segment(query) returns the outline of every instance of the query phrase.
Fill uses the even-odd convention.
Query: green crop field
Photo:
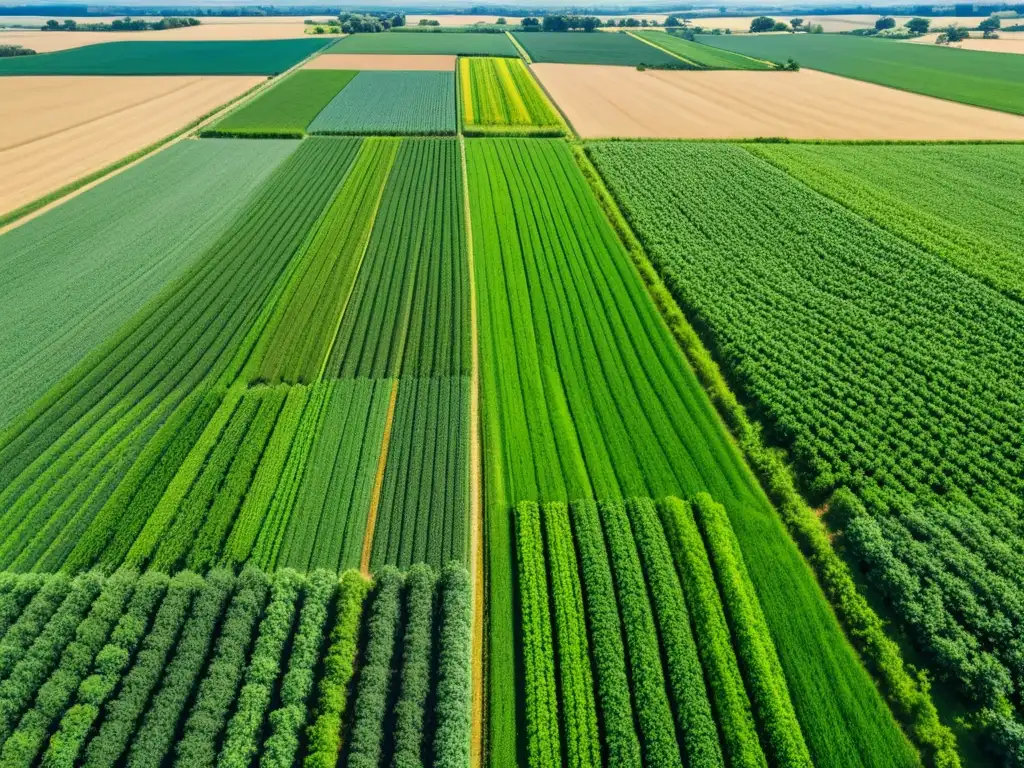
[[[534,62],[547,63],[588,64],[686,68],[685,63],[674,57],[624,33],[546,32],[517,32],[513,35]]]
[[[822,147],[822,164],[807,170],[807,149],[763,152],[825,192],[819,194],[760,157],[762,147],[609,141],[588,148],[678,300],[707,333],[737,387],[764,416],[773,438],[790,449],[805,489],[819,502],[840,488],[832,502],[847,547],[895,609],[899,623],[917,642],[934,673],[954,686],[972,707],[988,714],[989,742],[1013,744],[1017,633],[998,629],[1018,625],[1020,617],[1013,594],[1019,589],[1020,557],[1021,440],[1018,427],[1024,407],[1020,347],[1024,340],[1024,311],[1018,298],[1003,295],[973,275],[990,269],[982,240],[953,240],[959,250],[941,245],[972,206],[1000,200],[978,191],[979,180],[953,172],[946,178],[953,199],[918,203],[925,211],[966,206],[932,232],[933,212],[916,215],[912,181],[879,148],[875,160],[888,167],[847,187],[828,168],[871,157],[871,148]],[[1013,242],[1015,197],[1009,207],[996,213],[1009,223],[1008,235],[989,229],[998,247]],[[946,154],[926,147],[913,161],[921,169]],[[1002,168],[1022,170],[1019,152],[995,159]],[[834,196],[883,224],[878,227],[830,198]],[[968,615],[956,606],[966,594],[973,595]],[[893,214],[908,219],[907,224],[887,224]],[[972,254],[967,243],[983,244]]]
[[[351,35],[336,42],[328,49],[328,53],[419,54],[428,54],[472,56],[517,56],[517,50],[505,34],[464,32],[446,33],[442,31],[434,34],[401,34],[395,33]]]
[[[245,766],[250,764],[334,766],[342,749],[349,765],[372,765],[384,750],[416,758],[428,754],[435,765],[468,765],[471,594],[468,572],[453,564],[438,572],[420,563],[406,573],[384,567],[372,583],[354,571],[315,570],[303,575],[287,568],[271,574],[249,567],[237,575],[218,568],[201,577],[189,572],[173,576],[124,570],[106,577],[100,573],[6,576],[0,607],[5,623],[0,758],[6,765],[136,765]]]
[[[909,45],[900,42],[843,35],[699,35],[698,42],[744,55],[775,62],[784,62],[791,57],[805,67],[949,100],[1024,115],[1024,58],[983,51],[957,50],[935,45]]]
[[[279,84],[263,93],[255,99],[216,123],[212,128],[206,130],[203,135],[218,136],[265,136],[302,138],[307,127],[320,112],[355,76],[357,72],[342,70],[303,70],[294,73]]]
[[[467,141],[470,204],[479,295],[482,421],[489,577],[489,727],[493,766],[506,765],[518,751],[513,734],[529,725],[519,722],[517,697],[533,695],[524,688],[513,601],[515,557],[510,510],[521,501],[615,500],[631,496],[712,493],[727,509],[768,621],[806,742],[816,765],[849,765],[860,757],[865,764],[913,765],[913,753],[845,640],[811,573],[727,439],[707,399],[660,319],[563,142],[537,139],[482,139]],[[530,221],[529,237],[516,237],[517,221]]]
[[[720,70],[771,70],[775,68],[772,64],[708,45],[690,41],[668,32],[641,30],[632,33],[681,57],[703,69]]]
[[[308,127],[309,132],[315,134],[401,135],[440,135],[456,133],[455,84],[454,72],[363,71],[359,73],[350,84],[325,106]]]
[[[534,135],[561,135],[563,130],[554,108],[521,59],[464,57],[459,60],[461,118],[464,133],[468,135],[501,134]]]
[[[313,38],[280,40],[226,41],[123,41],[97,44],[37,55],[0,59],[0,76],[11,75],[274,75],[285,71],[325,46],[326,41]]]
[[[223,233],[261,183],[298,145],[293,142],[270,142],[264,147],[231,140],[218,147],[206,142],[182,142],[0,238],[0,265],[6,278],[0,285],[0,325],[7,330],[0,346],[0,427],[6,425],[64,376],[76,363],[191,267],[198,255]]]

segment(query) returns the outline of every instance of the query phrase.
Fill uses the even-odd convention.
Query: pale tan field
[[[534,63],[533,70],[583,138],[635,137],[652,138],[733,138],[784,137],[802,139],[905,139],[909,140],[1024,139],[1024,118],[923,96],[806,69],[796,72],[748,72],[726,71],[690,72],[649,70],[642,72],[626,67]]]
[[[49,77],[0,78],[0,168],[0,213],[10,211],[158,141],[263,81],[263,77]]]
[[[394,55],[372,54],[336,54],[326,53],[317,56],[304,65],[302,69],[372,70],[411,71],[454,71],[456,60],[455,55]]]
[[[781,15],[767,13],[765,15],[788,24],[794,18],[802,18],[805,23],[820,24],[825,32],[839,32],[874,26],[875,22],[881,16],[869,14],[839,15],[835,16]],[[727,29],[735,33],[748,32],[753,16],[745,17],[725,17],[691,18],[692,26],[700,26],[707,29]],[[984,17],[970,18],[936,17],[932,19],[932,27],[947,26],[953,22],[965,26],[976,26]],[[912,17],[908,16],[895,16],[896,26],[901,26]],[[684,14],[678,14],[682,19]]]
[[[970,50],[1005,53],[1024,54],[1024,32],[1000,32],[998,39],[985,39],[980,36],[974,36],[958,43],[950,44],[949,47]],[[906,42],[920,44],[934,44],[939,33],[932,33]]]
[[[0,30],[0,44],[19,45],[43,53],[114,41],[195,41],[283,39],[303,37],[305,33],[302,19],[268,23],[241,22],[237,19],[232,19],[233,23],[209,23],[204,20],[200,26],[156,31],[124,32],[49,32],[30,30]]]

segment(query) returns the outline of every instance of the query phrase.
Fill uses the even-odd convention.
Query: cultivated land
[[[42,55],[7,58],[0,61],[0,76],[27,75],[276,75],[292,67],[327,44],[329,40],[308,38],[289,40],[225,41],[195,42],[116,42],[93,45]]]
[[[655,138],[740,138],[781,137],[807,139],[902,139],[907,140],[1024,139],[1024,118],[895,90],[809,70],[797,72],[710,72],[638,71],[629,68],[576,65],[535,64],[533,70],[579,134],[588,138],[634,137]]]
[[[309,126],[309,133],[330,134],[383,135],[439,135],[456,133],[455,76],[453,72],[418,71],[414,72],[382,71],[360,72],[347,87],[325,106]]]
[[[632,33],[641,38],[667,50],[672,53],[685,59],[701,68],[710,69],[741,70],[766,70],[775,69],[773,64],[686,40],[676,35],[664,32],[642,30]]]
[[[950,47],[966,50],[1005,53],[1024,54],[1024,33],[1018,32],[1000,32],[998,39],[986,39],[979,37],[973,37],[951,44]],[[935,44],[938,33],[926,35],[906,41],[919,44]]]
[[[643,64],[650,66],[685,66],[680,60],[625,33],[612,33],[604,34],[576,32],[517,32],[514,37],[526,51],[533,62],[617,65],[634,67]]]
[[[494,134],[561,134],[563,130],[553,107],[547,97],[541,90],[521,59],[508,59],[492,57],[462,57],[459,67],[461,108],[460,114],[464,132],[471,135]]]
[[[456,64],[456,55],[410,55],[325,53],[315,57],[302,66],[304,70],[335,69],[364,71],[362,70],[425,71],[443,71],[454,72]]]
[[[0,115],[15,106],[17,115],[3,121],[0,161],[5,169],[0,180],[0,213],[8,212],[110,164],[165,137],[261,83],[260,77],[144,77],[140,78],[48,77],[0,78]],[[51,120],[56,105],[60,105],[59,119]]]
[[[804,67],[963,103],[1020,114],[1024,114],[1024,58],[977,51],[957,51],[938,46],[890,45],[891,41],[845,36],[803,35],[736,35],[724,36],[698,35],[699,42],[759,58],[779,62],[792,58]]]
[[[203,135],[294,137],[299,139],[304,135],[307,127],[320,112],[356,75],[356,71],[331,69],[320,71],[297,71],[230,114],[205,131]]]
[[[517,56],[516,48],[504,34],[451,32],[453,33],[387,33],[349,36],[337,42],[327,50],[331,53],[418,54],[453,55],[474,55]]]

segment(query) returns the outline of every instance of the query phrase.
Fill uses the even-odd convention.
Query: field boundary
[[[834,549],[824,522],[798,492],[795,476],[784,451],[768,448],[763,441],[761,423],[751,419],[726,382],[718,364],[662,280],[616,200],[579,142],[571,145],[574,158],[634,266],[652,300],[713,405],[726,430],[812,570],[847,639],[876,682],[893,715],[912,744],[921,752],[927,766],[960,766],[955,734],[940,721],[927,681],[923,681],[906,665],[900,647],[886,634],[882,620],[858,590],[849,567]]]
[[[579,140],[580,136],[561,107],[551,94],[533,69],[531,64],[527,64],[527,69],[536,83],[555,110],[565,129],[565,135],[572,140]]]
[[[510,31],[506,30],[504,33],[509,39],[518,52],[520,56],[528,66],[533,63],[533,62],[529,55]]]
[[[465,143],[464,137],[459,137],[462,172],[470,302],[471,365],[470,400],[470,470],[469,474],[470,496],[470,573],[473,608],[471,651],[471,729],[470,766],[480,768],[483,758],[483,693],[484,689],[483,638],[484,584],[481,528],[482,524],[481,515],[483,506],[482,465],[482,452],[479,395],[480,378],[479,369],[479,341],[475,271]]]
[[[395,410],[399,385],[399,380],[396,376],[393,381],[375,478],[366,524],[360,562],[360,573],[367,578],[371,577],[370,566],[377,513],[378,511],[389,450]]]
[[[626,34],[631,37],[645,44],[655,48],[672,57],[696,68],[702,70],[707,69],[696,62],[692,61],[661,46],[654,42],[650,41],[635,34],[627,29]]]
[[[197,131],[216,118],[227,115],[226,111],[233,111],[274,85],[320,53],[320,49],[279,75],[269,78],[163,138],[139,150],[10,212],[0,215],[0,236],[47,211],[59,203],[93,187],[104,180],[133,166],[153,153],[187,137],[192,131]]]

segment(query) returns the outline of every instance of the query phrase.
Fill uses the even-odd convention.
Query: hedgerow
[[[570,506],[570,516],[577,543],[584,584],[584,595],[592,645],[593,662],[597,677],[597,687],[605,749],[610,766],[642,766],[640,744],[634,724],[634,718],[621,624],[609,560],[596,503],[588,500],[573,502]]]
[[[335,768],[342,748],[342,732],[347,710],[349,688],[354,675],[359,647],[359,630],[362,623],[363,606],[373,584],[356,571],[350,570],[342,574],[337,598],[336,623],[331,633],[328,649],[323,661],[324,673],[320,682],[315,717],[308,730],[308,747],[304,765],[308,768]]]
[[[443,567],[440,579],[440,610],[434,722],[435,726],[432,757],[434,768],[467,768],[470,764],[472,677],[472,666],[471,662],[473,613],[471,579],[465,567],[453,561]]]
[[[240,683],[243,677],[248,650],[252,643],[254,630],[265,603],[269,585],[267,576],[261,571],[246,567],[239,576],[236,591],[218,631],[216,648],[212,659],[206,668],[181,736],[175,743],[175,764],[189,768],[210,768],[217,764],[217,745],[230,713],[234,706]]]
[[[666,663],[666,674],[672,695],[677,729],[688,766],[723,766],[724,762],[717,731],[693,634],[690,617],[676,570],[654,502],[649,499],[633,499],[627,502],[627,511],[636,542],[636,547],[643,565],[643,575],[648,586]]]
[[[425,720],[427,700],[430,691],[433,647],[436,576],[429,566],[421,563],[411,567],[406,576],[405,625],[401,645],[401,670],[398,682],[398,697],[394,707],[394,724],[392,733],[393,749],[391,764],[396,768],[416,768],[423,765]]]
[[[809,767],[813,765],[789,696],[785,678],[769,631],[724,509],[707,494],[697,494],[693,505],[713,567],[739,659],[762,734],[762,742],[769,751],[774,762],[783,765]]]
[[[175,645],[172,659],[162,671],[159,689],[151,700],[141,725],[136,732],[127,756],[128,762],[135,768],[158,768],[170,751],[186,704],[214,643],[215,630],[236,583],[230,572],[216,570],[207,575],[203,590],[196,598],[189,619]]]
[[[0,599],[0,643],[7,632],[19,618],[22,612],[47,581],[47,577],[40,574],[35,574],[30,577],[5,572],[5,590]]]
[[[353,768],[376,768],[380,761],[385,740],[384,727],[388,698],[390,694],[396,642],[398,638],[401,596],[405,576],[398,570],[388,566],[378,572],[367,625],[367,639],[357,685],[353,720],[346,763]]]
[[[515,512],[520,593],[522,652],[524,660],[524,684],[528,758],[531,765],[554,765],[560,760],[559,713],[551,616],[540,507],[536,502],[522,501],[516,507]]]
[[[543,505],[543,515],[558,653],[558,664],[568,768],[584,768],[601,765],[601,751],[594,694],[594,687],[579,571],[567,505],[560,502],[548,502]]]
[[[129,672],[124,676],[116,697],[107,703],[99,730],[86,749],[85,762],[93,768],[110,768],[119,763],[160,680],[172,648],[178,640],[195,598],[197,603],[219,600],[225,590],[221,576],[208,582],[189,572],[184,572],[173,579],[154,620],[152,629],[146,637]],[[111,696],[117,681],[111,679],[117,669],[112,669],[98,681],[101,692],[87,706],[75,727],[80,734],[89,719],[94,722],[98,717],[102,699]],[[44,762],[52,760],[54,765],[73,761],[74,741],[70,749],[48,752]]]
[[[25,733],[24,746],[18,749],[22,766],[32,764],[38,751],[43,747],[49,725],[59,716],[60,721],[42,757],[42,765],[46,768],[72,768],[100,713],[100,709],[112,694],[132,660],[134,654],[150,626],[150,618],[162,603],[173,604],[190,587],[195,588],[197,577],[187,573],[170,580],[165,574],[149,572],[139,578],[126,611],[111,634],[108,642],[96,655],[92,673],[77,686],[77,700],[61,717],[59,709],[63,705],[54,699],[52,708],[37,703],[36,709],[42,717],[30,726],[36,731],[27,730],[24,720],[19,729]],[[44,718],[50,718],[44,725]]]
[[[694,636],[717,719],[728,764],[764,768],[767,762],[759,741],[750,704],[744,685],[710,563],[689,503],[672,497],[662,500],[659,509],[694,625]]]
[[[270,731],[263,748],[260,765],[283,768],[291,765],[297,756],[299,740],[308,716],[308,700],[312,692],[316,664],[321,654],[330,603],[338,587],[337,576],[332,572],[317,570],[307,576],[299,618],[292,644],[287,671],[281,683],[279,706],[269,714]]]

